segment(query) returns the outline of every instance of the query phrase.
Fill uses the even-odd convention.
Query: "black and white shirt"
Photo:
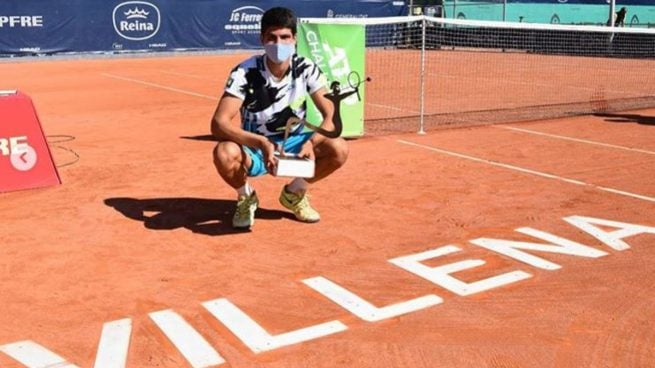
[[[230,94],[243,100],[241,111],[243,129],[258,134],[268,136],[283,135],[287,120],[291,117],[305,118],[307,106],[306,100],[316,91],[327,85],[327,80],[319,67],[310,60],[301,56],[293,55],[290,68],[287,73],[281,80],[277,80],[270,72],[265,61],[266,55],[257,55],[246,60],[233,69],[226,84],[225,91]],[[302,127],[298,125],[292,128],[292,133],[301,133]]]

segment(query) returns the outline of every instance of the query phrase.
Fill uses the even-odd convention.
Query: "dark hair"
[[[293,35],[296,36],[297,28],[296,24],[297,20],[295,15],[292,10],[282,7],[275,7],[266,11],[263,15],[261,19],[261,32],[262,36],[269,28],[287,28],[291,29]]]

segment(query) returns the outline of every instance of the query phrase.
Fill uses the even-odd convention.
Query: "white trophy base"
[[[281,157],[276,151],[275,156],[277,160],[277,166],[274,175],[276,176],[289,177],[312,178],[315,172],[315,161],[305,158],[299,158],[294,154],[286,153],[284,157]]]

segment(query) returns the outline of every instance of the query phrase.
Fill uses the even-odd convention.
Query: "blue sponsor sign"
[[[77,11],[75,5],[64,1],[58,7],[46,2],[27,1],[0,1],[0,54],[29,54],[52,53],[75,50],[74,39],[75,14]]]
[[[21,0],[17,1],[0,1],[0,55],[44,54],[66,52],[109,52],[187,49],[245,49],[261,47],[259,38],[261,17],[265,10],[272,6],[270,1],[258,0],[242,1],[170,0]],[[403,15],[406,10],[404,1],[378,0],[284,0],[275,3],[275,6],[285,6],[294,10],[299,17],[350,17]]]

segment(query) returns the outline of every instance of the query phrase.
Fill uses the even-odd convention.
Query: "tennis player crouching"
[[[331,102],[324,97],[327,92],[327,80],[319,68],[310,60],[295,54],[296,34],[296,17],[289,8],[275,7],[265,12],[261,19],[261,41],[266,53],[248,58],[232,70],[211,123],[212,134],[220,141],[214,150],[214,163],[219,174],[239,194],[232,225],[236,228],[249,228],[253,225],[258,204],[257,194],[249,183],[248,178],[275,172],[276,160],[274,153],[283,140],[285,124],[290,117],[305,118],[306,100],[309,95],[322,115],[321,127],[328,130],[335,129],[332,120],[334,108]],[[283,151],[315,160],[315,176],[310,179],[295,178],[282,188],[279,200],[282,205],[293,212],[298,221],[312,223],[320,220],[320,214],[310,205],[307,193],[308,185],[328,176],[344,164],[348,155],[348,146],[343,138],[330,139],[318,134],[304,133],[301,125],[293,127]],[[233,119],[241,112],[241,124]]]

